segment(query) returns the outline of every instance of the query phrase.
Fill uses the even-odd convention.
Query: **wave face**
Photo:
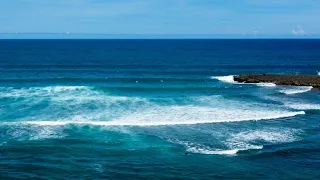
[[[319,175],[320,143],[319,145],[320,120],[319,91],[310,87],[301,87],[281,86],[270,83],[247,84],[235,82],[232,75],[256,73],[297,74],[313,74],[319,70],[320,42],[311,40],[180,40],[66,40],[20,41],[0,40],[0,179],[65,179],[67,174],[68,179],[117,179],[174,179],[295,179],[316,179]],[[270,172],[270,167],[278,170]]]

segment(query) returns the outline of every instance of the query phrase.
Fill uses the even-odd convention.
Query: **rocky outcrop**
[[[283,85],[302,86],[310,86],[318,88],[320,88],[320,76],[312,75],[289,75],[269,74],[246,74],[248,75],[244,75],[234,76],[234,80],[238,82],[249,83],[273,83],[279,85]]]

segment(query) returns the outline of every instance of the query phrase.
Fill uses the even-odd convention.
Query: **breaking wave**
[[[234,84],[248,84],[255,85],[263,87],[273,87],[277,85],[273,83],[240,83],[236,81],[234,81],[234,75],[229,75],[227,76],[214,76],[210,78],[212,79],[216,79],[222,82]]]
[[[256,121],[261,120],[276,119],[306,114],[304,111],[291,112],[289,111],[280,111],[272,110],[259,112],[259,110],[255,111],[242,109],[236,110],[221,109],[198,107],[193,107],[175,106],[173,107],[162,107],[154,108],[150,110],[138,112],[126,115],[118,119],[107,121],[92,121],[84,119],[78,118],[80,119],[74,118],[72,121],[68,120],[46,121],[32,121],[12,122],[14,123],[7,122],[4,124],[24,124],[29,125],[52,126],[62,126],[70,124],[86,125],[107,126],[154,126],[177,125],[185,125],[200,124],[211,123],[234,122],[249,121],[254,120]]]
[[[234,84],[239,82],[234,81],[234,75],[229,75],[227,76],[212,76],[211,79],[216,79],[223,82],[229,83],[233,83]]]
[[[108,95],[108,93],[97,90],[91,87],[80,86],[74,87],[63,87],[58,86],[54,87],[43,87],[15,89],[7,89],[0,91],[3,96],[23,97],[26,99],[18,100],[14,104],[20,113],[25,114],[19,119],[13,118],[9,121],[20,124],[28,124],[44,126],[59,126],[71,124],[88,124],[100,126],[153,126],[176,125],[186,125],[212,123],[268,120],[288,117],[305,114],[305,111],[289,111],[277,106],[261,103],[256,103],[226,99],[220,96],[200,96],[178,99],[170,98],[171,102],[166,102],[161,98],[148,99],[148,98]],[[21,112],[21,108],[24,108],[24,104],[28,104],[28,107],[37,107],[37,114],[32,111],[28,111],[28,108]],[[10,107],[13,107],[10,100]]]

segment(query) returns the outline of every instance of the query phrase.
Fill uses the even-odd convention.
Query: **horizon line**
[[[320,34],[306,34],[302,35],[284,34],[136,34],[138,33],[132,34],[123,34],[91,33],[55,33],[41,32],[43,33],[35,32],[30,32],[24,33],[18,32],[14,33],[0,32],[0,39],[320,39]]]

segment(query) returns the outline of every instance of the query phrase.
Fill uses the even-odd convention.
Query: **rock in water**
[[[310,86],[318,88],[320,88],[320,76],[312,75],[290,75],[270,74],[246,74],[248,75],[244,75],[234,76],[234,80],[238,82],[249,83],[273,83],[279,85],[283,85],[302,86]]]

